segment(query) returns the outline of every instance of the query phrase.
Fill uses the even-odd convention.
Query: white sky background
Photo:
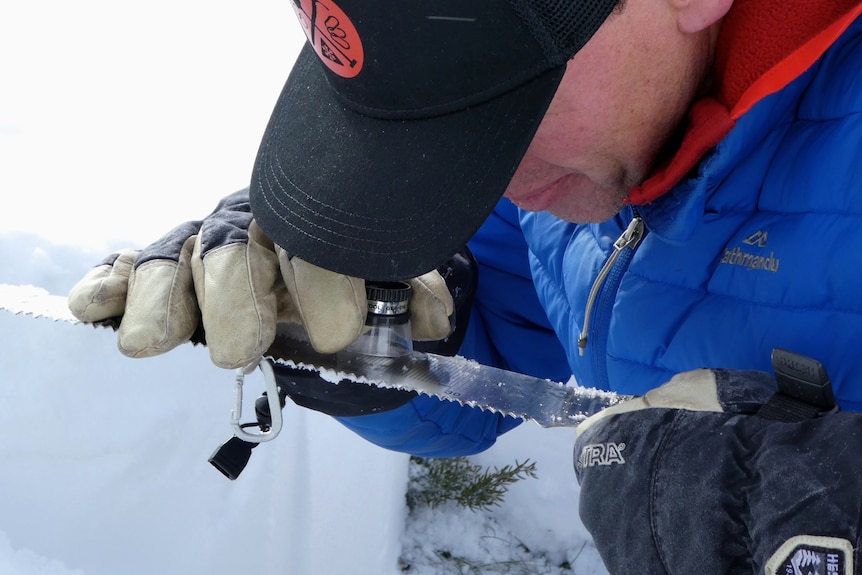
[[[100,0],[0,0],[0,232],[25,231],[59,243],[98,247],[119,243],[141,248],[178,223],[206,215],[222,196],[247,185],[258,145],[273,105],[305,38],[288,0],[255,0],[251,2],[189,0],[134,3]]]

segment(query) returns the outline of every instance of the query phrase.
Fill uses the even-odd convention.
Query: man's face
[[[606,221],[621,209],[631,187],[640,184],[648,175],[661,149],[681,120],[707,73],[709,66],[713,34],[684,34],[678,30],[674,14],[663,0],[628,0],[623,10],[611,16],[588,43],[569,63],[561,84],[529,148],[505,193],[517,206],[529,211],[547,211],[567,221],[580,222]]]

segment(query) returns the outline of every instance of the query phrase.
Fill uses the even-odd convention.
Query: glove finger
[[[413,339],[418,341],[431,340],[440,340],[449,336],[454,328],[454,303],[444,279],[437,271],[433,271],[407,281],[412,289],[412,296],[410,304],[410,316]]]
[[[725,411],[719,401],[715,373],[709,369],[699,369],[677,374],[661,386],[650,390],[646,394],[632,398],[602,410],[580,423],[576,430],[576,438],[593,426],[602,423],[612,416],[653,408],[681,409],[692,411],[709,411],[720,412]]]
[[[243,367],[260,358],[272,344],[276,333],[277,301],[274,288],[278,275],[278,260],[269,242],[258,229],[255,223],[251,222],[246,242],[234,241],[208,250],[204,242],[199,239],[196,244],[192,263],[195,287],[210,356],[215,365],[225,368]]]
[[[281,269],[281,274],[295,310],[305,328],[312,346],[321,353],[333,353],[345,348],[359,337],[364,325],[367,311],[367,304],[364,280],[325,270],[296,257],[291,257],[280,247],[276,246]]]
[[[97,266],[91,269],[70,291],[68,297],[68,307],[75,317],[84,322],[93,322],[123,315],[125,309],[129,278],[135,261],[140,252],[131,250],[124,250],[110,256]]]
[[[190,263],[191,254],[195,239],[194,235],[185,240],[176,259],[162,258],[152,258],[136,266],[131,273],[124,317],[118,331],[118,345],[121,352],[130,357],[148,357],[164,353],[189,340],[197,327],[199,320],[199,313],[194,293]]]

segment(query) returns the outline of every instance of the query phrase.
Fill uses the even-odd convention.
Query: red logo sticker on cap
[[[358,34],[352,22],[340,8],[330,0],[293,0],[293,6],[298,16],[308,40],[319,57],[330,70],[341,77],[348,78],[355,77],[361,70],[364,59],[363,48]]]

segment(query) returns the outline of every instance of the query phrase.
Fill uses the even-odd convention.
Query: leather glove
[[[584,421],[577,430],[575,470],[581,487],[580,514],[611,574],[805,574],[860,573],[853,550],[859,548],[862,514],[862,474],[857,470],[862,457],[862,418],[859,413],[786,409],[781,405],[791,400],[777,390],[773,376],[760,372],[704,369],[681,374],[643,396],[608,409]]]
[[[243,367],[258,359],[273,344],[277,322],[292,321],[302,323],[315,350],[329,354],[350,345],[362,331],[366,315],[365,280],[327,271],[294,256],[265,237],[253,220],[246,188],[224,198],[210,215],[200,221],[185,222],[142,251],[123,251],[109,256],[73,287],[68,297],[69,309],[83,322],[97,322],[121,316],[118,331],[119,350],[129,357],[147,357],[164,353],[202,333],[214,364],[226,368]],[[435,271],[407,281],[412,285],[411,322],[414,338],[433,340],[447,337],[451,331],[452,299],[441,276]]]
[[[335,383],[322,379],[315,372],[274,364],[273,369],[279,386],[292,401],[298,405],[337,417],[351,417],[381,413],[396,409],[413,400],[419,394],[402,390],[378,388],[370,385],[343,380]],[[461,251],[455,254],[437,269],[453,299],[455,310],[453,318],[457,318],[454,330],[448,337],[431,341],[413,342],[414,350],[452,356],[458,352],[467,332],[473,300],[478,283],[478,265],[469,248],[465,246]]]

